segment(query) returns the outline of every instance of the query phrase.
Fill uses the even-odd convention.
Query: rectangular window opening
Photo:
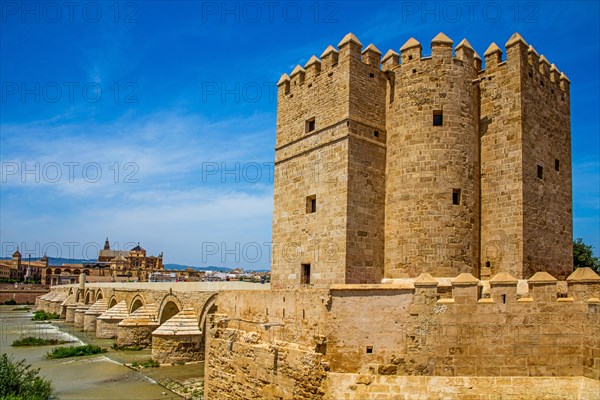
[[[310,195],[312,196],[307,196],[306,201],[306,213],[315,213],[317,209],[316,195]]]
[[[311,264],[302,264],[301,267],[301,284],[310,284],[311,266]]]
[[[443,124],[443,111],[441,110],[434,110],[433,113],[433,126],[442,126]]]
[[[543,179],[543,167],[539,165],[537,167],[537,176],[539,179]]]
[[[560,161],[557,159],[555,159],[555,169],[557,172],[560,171]]]
[[[453,189],[452,197],[453,205],[460,205],[461,203],[461,189]]]
[[[506,294],[503,294],[501,297],[501,301],[504,305],[506,302]]]
[[[372,73],[369,74],[370,78],[374,78],[376,76]]]
[[[315,118],[314,117],[305,121],[305,131],[306,133],[314,131],[316,128]]]
[[[373,346],[366,346],[366,354],[372,354],[373,352]]]
[[[373,133],[375,137],[379,137],[380,135],[379,131],[374,131]]]

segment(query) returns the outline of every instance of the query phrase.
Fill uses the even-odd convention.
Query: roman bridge
[[[263,291],[271,289],[269,284],[242,282],[136,282],[86,283],[83,274],[78,284],[56,286],[47,294],[38,298],[36,302],[36,308],[49,312],[54,312],[75,326],[100,338],[115,338],[118,346],[122,348],[142,348],[151,346],[153,359],[161,363],[191,362],[204,360],[205,335],[208,316],[218,311],[215,302],[217,294],[221,291]]]

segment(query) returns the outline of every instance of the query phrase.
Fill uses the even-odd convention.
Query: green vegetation
[[[10,299],[5,301],[1,304],[6,305],[17,305],[17,303],[14,299]]]
[[[141,363],[135,362],[134,362],[130,365],[134,368],[155,368],[160,366],[160,364],[156,361],[151,358],[146,361]]]
[[[41,310],[36,310],[38,311],[34,311],[34,315],[32,316],[32,320],[37,321],[43,321],[53,319],[58,319],[59,315],[55,313],[46,313],[45,311]]]
[[[0,357],[0,398],[10,400],[47,400],[52,394],[53,390],[51,382],[38,376],[39,369],[31,369],[30,365],[25,364],[25,360],[14,362],[12,358],[9,358],[7,354],[2,354]]]
[[[600,272],[600,261],[598,257],[594,257],[592,249],[592,245],[588,245],[583,242],[583,239],[579,238],[574,241],[573,246],[573,251],[574,269],[579,268],[588,267],[596,271],[596,272]]]
[[[144,347],[138,345],[130,346],[118,346],[117,343],[114,343],[111,348],[117,351],[139,351],[144,349]]]
[[[26,306],[22,306],[22,307],[13,308],[12,311],[30,311],[31,309],[31,308]]]
[[[25,346],[38,346],[55,345],[68,343],[67,341],[55,339],[48,339],[32,337],[30,336],[13,341],[12,346],[18,347]]]
[[[56,348],[50,351],[46,354],[46,358],[51,359],[55,359],[72,357],[85,356],[103,353],[107,352],[107,350],[101,347],[94,345],[84,345],[80,346],[76,346],[62,347]]]

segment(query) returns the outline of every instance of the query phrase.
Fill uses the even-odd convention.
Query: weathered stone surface
[[[135,346],[146,347],[152,345],[152,332],[160,325],[158,321],[158,310],[155,304],[149,304],[139,308],[118,324],[117,343],[118,346]]]
[[[83,304],[78,306],[75,310],[74,319],[74,327],[77,328],[82,328],[83,330],[84,324],[84,320],[85,312],[92,306]]]
[[[113,338],[117,337],[117,327],[119,323],[129,315],[126,301],[123,300],[97,317],[96,324],[96,336],[99,338]]]

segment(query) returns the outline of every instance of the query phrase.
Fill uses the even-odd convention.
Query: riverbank
[[[202,398],[198,390],[192,398],[192,391],[201,388],[203,365],[199,364],[144,369],[139,371],[123,365],[147,361],[151,355],[151,350],[131,351],[116,351],[111,348],[113,340],[107,339],[97,339],[63,321],[52,322],[44,321],[31,321],[32,311],[14,311],[15,306],[0,306],[0,352],[9,354],[16,360],[24,359],[35,368],[40,368],[40,375],[51,380],[55,390],[55,397],[61,399],[129,399],[133,400]],[[53,360],[49,360],[44,357],[49,350],[59,346],[21,347],[12,347],[11,343],[16,339],[27,336],[73,341],[70,345],[95,344],[108,349],[108,352],[100,355]],[[182,394],[178,395],[168,387]]]

